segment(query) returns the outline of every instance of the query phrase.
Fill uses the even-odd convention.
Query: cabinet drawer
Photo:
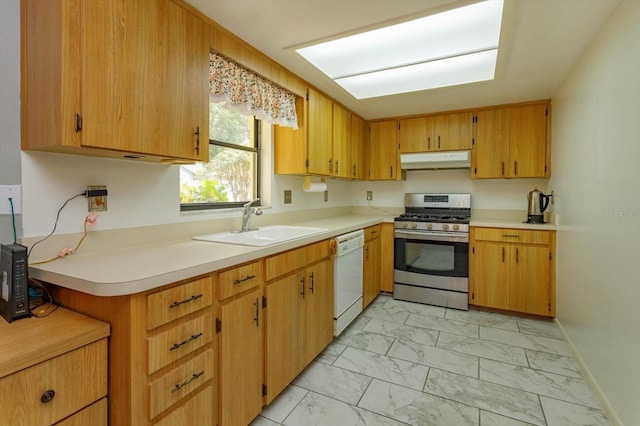
[[[105,397],[85,408],[79,412],[55,425],[58,426],[84,426],[88,425],[95,426],[107,426],[108,422],[107,402],[107,398]]]
[[[150,394],[150,413],[149,417],[152,419],[175,403],[199,388],[204,383],[213,377],[214,360],[213,350],[211,348],[202,354],[179,366],[153,382],[149,384]]]
[[[156,293],[147,296],[147,331],[201,309],[212,304],[212,285],[210,277],[207,277],[194,281]]]
[[[214,400],[213,387],[209,386],[197,395],[183,405],[172,411],[168,416],[158,422],[153,426],[194,426],[192,425],[202,426],[213,425],[217,424],[213,407],[216,402]]]
[[[222,300],[250,289],[259,286],[263,282],[262,265],[262,261],[258,261],[231,269],[219,273],[219,289],[220,293],[219,298]]]
[[[211,342],[214,328],[213,320],[211,314],[206,314],[170,329],[155,336],[148,338],[148,348],[149,374],[153,373],[174,361],[195,350]]]
[[[303,248],[294,249],[284,253],[272,256],[265,259],[265,268],[266,280],[270,281],[278,277],[306,266],[329,256],[329,240],[325,240],[320,242],[302,247]]]
[[[551,239],[550,235],[551,231],[526,230],[505,228],[492,228],[474,227],[472,230],[472,238],[476,240],[480,240],[504,242],[515,243],[538,244],[542,244],[546,245],[550,243]]]
[[[107,340],[103,339],[0,379],[0,411],[4,419],[10,419],[11,423],[30,426],[51,425],[103,397],[107,395]]]
[[[380,236],[381,229],[380,225],[375,225],[370,227],[364,228],[364,231],[365,241],[368,241],[372,239],[377,238]]]

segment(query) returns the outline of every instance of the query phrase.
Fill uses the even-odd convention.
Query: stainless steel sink
[[[267,246],[306,237],[327,231],[326,228],[305,227],[299,226],[275,225],[262,227],[248,232],[225,232],[194,236],[193,240],[251,246]]]

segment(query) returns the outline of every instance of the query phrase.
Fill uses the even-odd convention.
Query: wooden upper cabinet
[[[397,137],[397,132],[398,122],[395,120],[388,120],[384,121],[370,122],[369,145],[368,180],[399,180],[401,175],[399,168],[399,157]]]
[[[332,147],[333,157],[332,176],[343,178],[351,178],[352,173],[351,148],[350,144],[351,128],[351,112],[334,103],[333,106],[333,120]]]
[[[468,150],[472,149],[472,136],[473,112],[464,112],[421,117],[409,118],[400,120],[399,131],[399,149],[401,153],[441,151]]]
[[[123,2],[96,2],[29,0],[23,2],[23,94],[23,148],[113,157],[139,156],[154,161],[164,159],[208,161],[208,82],[209,53],[208,27],[204,21],[169,0],[134,0]]]
[[[476,112],[475,127],[475,143],[472,153],[472,178],[517,178],[550,177],[549,115],[550,105],[547,101],[519,106],[512,106],[480,111]]]
[[[470,150],[472,147],[472,135],[473,113],[469,112],[459,113],[434,116],[434,137],[432,150],[439,151]]]
[[[362,180],[366,179],[366,161],[365,150],[368,138],[368,127],[366,121],[352,113],[351,118],[351,135],[350,139],[351,153],[351,160],[352,164],[351,169],[351,178]]]
[[[332,158],[333,114],[333,105],[332,101],[310,87],[308,90],[308,153],[308,174],[330,176],[333,166]]]
[[[280,126],[274,126],[274,174],[306,175],[307,171],[307,160],[308,156],[307,141],[307,102],[305,98],[301,97],[296,97],[296,111],[298,119],[298,129],[294,130],[293,128]]]

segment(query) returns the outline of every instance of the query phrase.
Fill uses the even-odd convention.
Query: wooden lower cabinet
[[[394,223],[381,223],[381,230],[380,244],[381,248],[381,257],[380,261],[381,265],[381,276],[380,291],[388,293],[393,293],[394,288],[394,231],[395,233]]]
[[[470,304],[525,313],[547,316],[555,316],[555,231],[539,231],[501,228],[472,228],[470,234]]]
[[[263,329],[264,323],[262,311],[262,285],[240,296],[228,301],[222,301],[220,305],[220,319],[221,323],[220,340],[220,386],[221,424],[225,426],[246,426],[262,411],[263,362]]]
[[[365,241],[363,249],[363,309],[367,307],[377,296],[380,292],[381,288],[381,238],[380,240],[381,228],[380,224],[365,229]]]
[[[168,424],[166,418],[174,418],[174,410],[182,411],[184,406],[192,403],[193,398],[207,388],[213,388],[212,396],[208,403],[212,411],[207,421],[196,424],[205,426],[218,424],[217,373],[218,345],[213,333],[215,329],[214,315],[218,310],[214,294],[212,275],[206,275],[146,292],[122,296],[107,297],[95,296],[56,286],[51,287],[52,295],[66,307],[111,324],[111,335],[109,345],[109,425],[143,425]]]
[[[284,260],[289,260],[290,268],[292,272],[268,282],[265,289],[266,301],[265,358],[265,403],[269,404],[333,339],[333,309],[334,305],[333,284],[333,264],[325,241],[285,253],[267,258],[268,269],[267,276],[278,276],[283,269]]]
[[[105,397],[85,408],[79,412],[56,424],[56,426],[85,426],[90,424],[92,426],[107,426],[107,413],[108,405],[107,398]]]

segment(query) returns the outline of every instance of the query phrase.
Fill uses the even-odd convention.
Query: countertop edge
[[[180,267],[155,274],[150,274],[131,280],[100,281],[99,277],[108,276],[107,269],[114,267],[109,261],[109,253],[100,253],[85,255],[80,258],[66,259],[68,267],[60,261],[56,264],[45,264],[29,267],[30,277],[46,282],[92,295],[105,297],[129,295],[152,290],[170,284],[231,267],[334,237],[352,231],[385,222],[385,218],[376,216],[350,215],[299,223],[295,225],[327,228],[326,232],[266,247],[253,247],[243,246],[239,249],[234,245],[188,240],[169,242],[160,249],[167,251],[176,250],[182,245],[188,244],[193,246],[190,250],[214,251],[215,249],[222,250],[233,245],[240,253],[231,255],[219,256],[209,261],[190,260],[191,256],[185,256]],[[146,247],[133,247],[122,249],[117,253],[118,257],[126,257],[128,252],[132,259],[145,260],[144,256],[140,254]],[[88,262],[98,268],[87,274],[75,274],[72,262]],[[340,220],[346,224],[340,225]],[[147,262],[153,262],[152,258]]]

